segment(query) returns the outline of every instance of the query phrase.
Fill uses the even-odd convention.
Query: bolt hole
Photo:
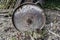
[[[31,19],[27,19],[27,21],[28,25],[32,24],[32,20]]]

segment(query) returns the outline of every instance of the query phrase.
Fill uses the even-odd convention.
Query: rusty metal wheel
[[[26,31],[31,31],[29,30],[33,31],[37,29],[42,29],[44,27],[45,23],[45,17],[43,9],[37,5],[33,3],[25,3],[16,8],[12,16],[12,20],[14,27],[18,30],[23,32]]]

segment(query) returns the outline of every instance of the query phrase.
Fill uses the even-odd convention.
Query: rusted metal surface
[[[14,12],[12,19],[14,25],[16,29],[18,29],[20,31],[26,31],[33,30],[31,31],[38,29],[42,29],[44,27],[45,21],[45,16],[43,10],[44,9],[42,9],[38,6],[34,4],[29,3],[25,3],[27,4],[24,4],[18,7]]]

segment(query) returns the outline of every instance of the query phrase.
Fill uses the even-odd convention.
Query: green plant
[[[44,8],[55,9],[60,8],[60,0],[46,0],[44,6]]]
[[[0,3],[0,9],[4,9],[13,8],[16,2],[16,0],[1,0]]]

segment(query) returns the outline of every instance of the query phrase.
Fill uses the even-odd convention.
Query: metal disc
[[[18,29],[20,31],[28,31],[33,30],[31,31],[38,29],[42,29],[45,23],[45,18],[43,10],[39,7],[37,5],[28,3],[29,4],[24,4],[20,6],[14,11],[12,19],[14,25],[16,29]]]

